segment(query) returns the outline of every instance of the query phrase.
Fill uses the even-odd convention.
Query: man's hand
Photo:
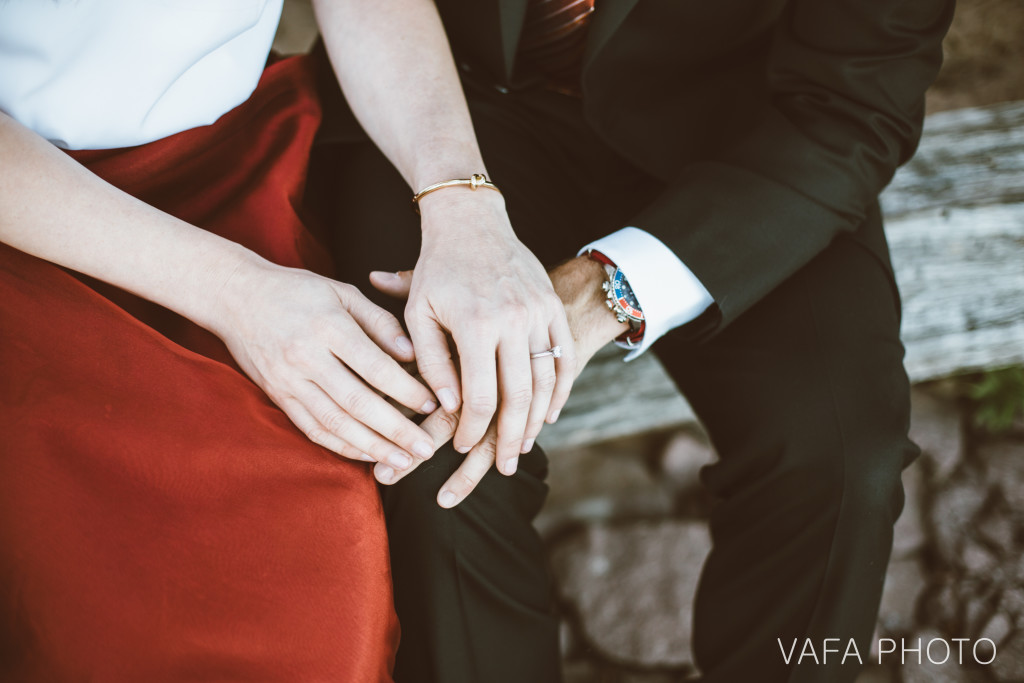
[[[588,361],[599,349],[628,329],[626,323],[619,323],[604,303],[605,297],[601,287],[605,274],[602,265],[584,256],[563,264],[550,273],[550,281],[564,305],[570,330],[576,343],[576,354],[570,365],[566,358],[557,359],[556,363],[565,363],[574,378],[580,374]],[[443,507],[449,508],[458,504],[468,496],[495,462],[497,450],[497,436],[496,422],[492,420],[482,441],[472,448],[458,469],[439,491],[437,501]],[[435,448],[439,447],[455,434],[459,421],[457,415],[437,409],[420,426],[433,436]],[[381,291],[399,297],[408,294],[414,275],[408,271],[396,274],[376,272],[371,275],[371,282]],[[378,481],[385,484],[393,484],[412,471],[413,467],[401,470],[378,464],[374,469]]]
[[[553,423],[569,395],[576,365],[573,339],[562,305],[540,262],[516,237],[506,215],[501,194],[491,191],[455,187],[423,197],[420,204],[423,220],[422,248],[409,289],[406,320],[416,350],[419,371],[447,411],[461,415],[452,443],[463,454],[479,444],[494,417],[496,421],[496,455],[499,471],[511,475],[516,469],[519,454],[530,449],[545,420]],[[561,346],[561,361],[549,357],[531,360],[530,353]],[[461,371],[461,378],[449,350],[448,335],[454,341]]]
[[[432,413],[438,407],[429,390],[398,365],[414,360],[413,348],[397,319],[365,298],[356,288],[305,271],[263,263],[242,263],[219,292],[216,330],[240,366],[312,441],[346,457],[404,467],[434,454],[434,438],[386,401],[382,394],[418,413]]]

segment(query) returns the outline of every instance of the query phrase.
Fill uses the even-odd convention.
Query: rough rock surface
[[[613,661],[633,665],[681,667],[691,664],[690,644],[692,603],[700,567],[710,548],[709,535],[705,524],[698,522],[668,520],[659,522],[638,522],[622,527],[595,526],[558,544],[552,552],[552,563],[563,598],[579,616],[583,638],[597,650]]]

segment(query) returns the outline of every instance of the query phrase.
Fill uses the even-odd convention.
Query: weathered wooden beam
[[[1024,363],[1024,101],[936,114],[928,118],[917,156],[899,171],[882,198],[893,261],[903,301],[902,336],[907,350],[906,365],[912,381],[918,382],[981,369]],[[558,424],[546,428],[540,442],[548,448],[565,447],[619,437],[638,432],[693,423],[696,418],[652,353],[626,365],[620,352],[611,347],[597,356],[580,378]]]
[[[903,305],[902,337],[907,351],[906,366],[912,381],[923,381],[976,370],[1024,363],[1024,202],[999,206],[984,206],[915,213],[890,221],[889,238]]]

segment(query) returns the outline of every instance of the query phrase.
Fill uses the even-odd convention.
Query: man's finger
[[[452,438],[458,426],[458,414],[441,410],[437,410],[427,417],[419,426],[434,438],[435,449],[440,448]],[[380,483],[388,485],[396,483],[416,469],[423,460],[417,460],[412,466],[404,469],[392,467],[386,463],[378,463],[374,468],[374,475]]]
[[[372,271],[369,277],[371,284],[377,289],[383,293],[398,299],[407,299],[411,288],[413,272],[411,269],[406,271],[393,272],[381,271]]]
[[[560,361],[551,356],[547,356],[531,360],[531,367],[533,383],[533,397],[521,446],[520,453],[528,453],[532,448],[535,440],[542,428],[548,413],[552,395],[556,382],[556,363]],[[547,333],[543,335],[531,337],[530,349],[534,351],[545,351],[552,347]]]
[[[555,360],[556,383],[552,393],[546,419],[549,424],[555,422],[569,397],[577,372],[578,361],[576,356],[575,343],[565,315],[561,314],[555,317],[549,329],[551,344],[560,348],[560,357]]]
[[[437,495],[437,502],[441,507],[450,508],[459,504],[472,492],[489,470],[494,463],[497,433],[492,425],[482,441],[468,453],[464,461],[442,487]]]

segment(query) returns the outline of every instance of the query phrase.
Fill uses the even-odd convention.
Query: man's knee
[[[798,424],[793,426],[794,434],[778,436],[767,483],[773,490],[778,499],[786,501],[795,520],[806,515],[824,515],[853,514],[867,526],[874,526],[880,530],[894,523],[903,506],[902,467],[912,458],[916,448],[901,429],[887,429],[884,424],[861,424],[853,430],[843,430],[840,425],[830,426]]]

